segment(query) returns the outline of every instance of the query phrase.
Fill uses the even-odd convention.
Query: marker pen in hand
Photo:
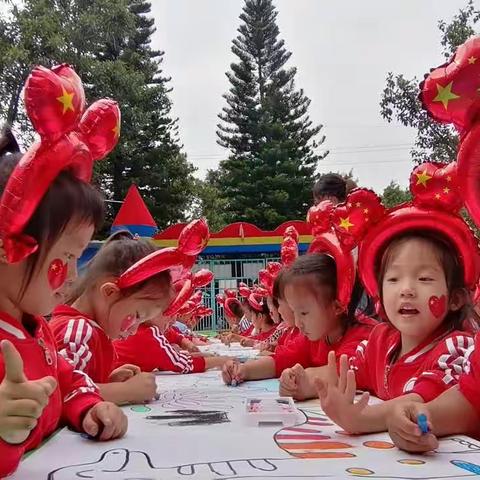
[[[422,435],[429,433],[429,430],[428,423],[426,415],[422,413],[417,416],[417,423],[422,433]]]

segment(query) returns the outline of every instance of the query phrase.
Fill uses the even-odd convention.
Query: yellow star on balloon
[[[450,190],[448,187],[445,187],[443,190],[444,193],[447,194],[451,191]]]
[[[475,64],[476,60],[477,60],[476,57],[472,56],[469,58],[468,59],[469,64]]]
[[[441,102],[447,111],[448,105],[450,101],[461,97],[452,92],[453,81],[448,84],[448,85],[444,87],[437,83],[437,96],[432,101]]]
[[[414,174],[417,176],[417,181],[416,185],[422,185],[425,187],[427,187],[427,183],[432,177],[428,175],[426,171],[425,171]]]
[[[62,96],[58,97],[57,96],[57,101],[59,101],[63,106],[63,113],[64,115],[68,110],[75,111],[73,104],[73,102],[74,92],[71,93],[67,92],[62,86]]]
[[[341,218],[340,221],[339,227],[342,228],[344,228],[348,233],[349,228],[353,227],[355,225],[351,223],[349,217],[345,217],[347,218]]]

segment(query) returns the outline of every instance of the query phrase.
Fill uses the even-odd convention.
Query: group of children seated
[[[0,138],[0,379],[0,478],[14,472],[24,452],[35,448],[62,423],[101,441],[120,437],[127,431],[127,419],[118,405],[155,400],[158,391],[153,370],[189,373],[220,367],[225,384],[278,377],[281,394],[300,400],[318,397],[324,412],[345,431],[354,434],[388,431],[398,447],[412,451],[434,450],[439,436],[457,433],[479,434],[480,352],[474,347],[478,318],[473,307],[473,293],[480,279],[480,252],[476,238],[458,212],[463,204],[457,169],[477,168],[478,159],[462,158],[444,167],[429,162],[416,168],[411,177],[412,202],[387,211],[373,192],[355,188],[341,205],[322,200],[308,212],[315,238],[306,254],[297,256],[298,234],[292,229],[285,232],[281,264],[270,263],[254,288],[239,284],[240,301],[234,292],[226,292],[221,303],[232,328],[220,339],[260,349],[260,357],[243,363],[231,358],[201,356],[197,345],[203,341],[186,332],[204,312],[197,289],[211,281],[208,272],[191,272],[196,258],[208,241],[208,227],[203,220],[193,221],[179,234],[178,247],[158,250],[150,242],[120,233],[109,239],[90,262],[81,278],[77,278],[76,263],[104,216],[102,196],[89,183],[93,161],[112,149],[118,138],[119,110],[113,102],[100,105],[104,122],[88,123],[89,113],[81,102],[71,107],[79,109],[75,116],[58,104],[60,121],[41,126],[35,113],[41,103],[31,103],[27,108],[41,139],[22,157],[10,132]],[[70,68],[63,66],[50,70],[36,68],[25,88],[27,101],[41,76],[54,78],[60,89],[71,88],[81,96],[79,79]],[[44,91],[42,101],[56,101],[61,92]],[[427,415],[428,434],[416,422],[420,414]],[[385,401],[380,404],[368,405],[369,393]],[[356,400],[356,389],[366,392]]]

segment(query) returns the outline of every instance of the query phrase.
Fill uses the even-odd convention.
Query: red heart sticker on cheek
[[[49,284],[52,290],[56,290],[60,288],[65,282],[67,277],[68,269],[68,264],[64,263],[59,259],[54,259],[51,263],[48,270],[47,276]]]
[[[445,314],[446,310],[446,297],[447,296],[443,295],[440,297],[434,296],[430,297],[429,302],[428,302],[430,310],[432,313],[436,318],[440,318]]]

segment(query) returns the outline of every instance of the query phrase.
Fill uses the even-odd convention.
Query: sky
[[[407,77],[423,78],[424,73],[443,62],[437,21],[451,19],[460,8],[466,5],[466,0],[273,0],[277,9],[280,34],[292,56],[288,65],[297,67],[296,84],[311,100],[309,114],[314,123],[324,125],[321,133],[327,137],[321,148],[330,150],[330,154],[320,164],[318,172],[347,172],[351,170],[361,186],[372,188],[379,192],[393,180],[406,187],[412,166],[409,153],[416,131],[398,124],[389,124],[381,117],[379,104],[387,72],[402,73]],[[244,0],[151,0],[157,29],[151,47],[165,51],[164,74],[171,77],[173,114],[179,118],[180,137],[189,159],[198,169],[197,175],[203,177],[208,169],[216,168],[220,160],[228,157],[228,151],[216,144],[217,117],[225,103],[222,95],[230,89],[225,73],[236,58],[231,52],[231,40],[236,37]]]

